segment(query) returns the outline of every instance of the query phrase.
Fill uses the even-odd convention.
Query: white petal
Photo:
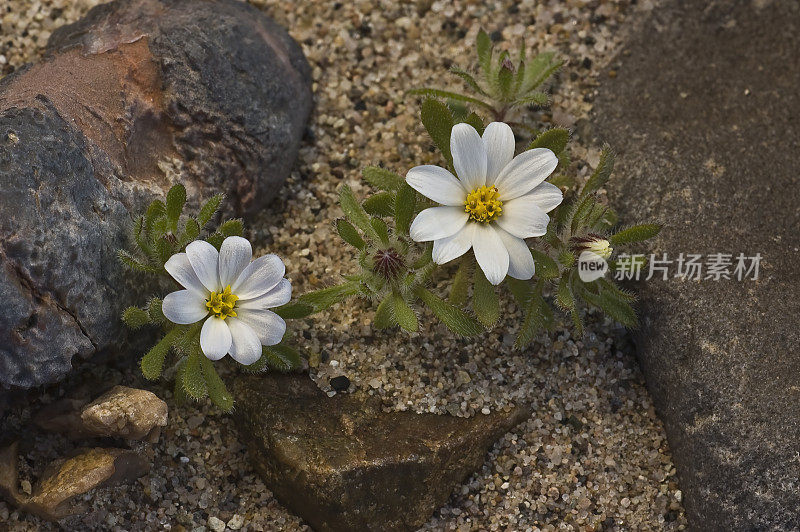
[[[406,178],[406,182],[413,188],[425,196],[438,203],[444,205],[456,206],[464,204],[466,197],[466,192],[458,179],[445,169],[437,166],[430,165],[416,166],[407,172]]]
[[[250,242],[244,238],[237,236],[230,236],[224,240],[220,248],[219,255],[219,272],[220,284],[223,288],[234,283],[247,265],[249,264],[252,258],[252,248]]]
[[[509,255],[509,264],[508,275],[516,279],[525,280],[532,278],[535,272],[535,264],[530,250],[524,240],[516,237],[501,229],[496,230],[506,248]]]
[[[515,144],[515,140],[513,132],[511,128],[508,124],[501,122],[492,122],[485,129],[482,137],[487,153],[487,170],[486,185],[492,185],[503,168],[511,162],[514,156]]]
[[[266,293],[253,299],[241,300],[237,301],[236,309],[247,309],[264,310],[280,306],[289,302],[291,298],[292,291],[291,284],[287,279],[282,279],[278,284]]]
[[[419,242],[435,240],[451,236],[460,230],[467,222],[468,216],[463,207],[444,206],[425,209],[417,215],[410,228],[410,235],[412,239]]]
[[[236,319],[242,322],[251,328],[256,334],[261,344],[266,346],[279,344],[282,339],[286,331],[286,323],[280,316],[268,310],[254,310],[242,309],[238,314]]]
[[[192,290],[180,290],[169,294],[165,297],[162,303],[162,311],[167,319],[176,324],[189,324],[197,322],[207,315],[206,300],[204,296]]]
[[[472,245],[477,262],[483,271],[487,279],[491,284],[496,285],[500,284],[505,278],[509,268],[509,255],[505,246],[494,228],[491,224],[475,224],[476,228],[474,232]]]
[[[458,123],[452,129],[450,143],[454,167],[460,180],[468,192],[484,185],[486,181],[487,161],[486,149],[480,136],[471,125],[464,123]]]
[[[231,356],[238,362],[245,365],[249,365],[255,363],[262,355],[262,346],[257,334],[252,328],[241,320],[234,318],[228,318],[227,320],[232,338],[232,342],[229,349]]]
[[[543,182],[528,193],[523,196],[524,197],[530,196],[541,210],[546,213],[559,206],[563,199],[563,194],[557,186],[547,182]]]
[[[435,240],[433,244],[432,255],[434,261],[438,264],[443,264],[461,256],[471,248],[472,244],[472,236],[477,223],[467,223],[461,230],[454,235],[443,239]]]
[[[208,290],[203,285],[200,281],[191,265],[186,253],[177,253],[168,259],[165,265],[166,271],[179,283],[185,288],[204,296],[208,294]]]
[[[278,284],[285,274],[285,265],[279,257],[273,254],[268,254],[257,259],[252,262],[246,267],[232,287],[232,292],[237,295],[240,299],[253,299],[266,293]]]
[[[549,220],[549,216],[542,211],[537,204],[535,197],[526,195],[504,202],[502,208],[502,214],[496,219],[495,223],[513,235],[520,238],[525,238],[542,236],[546,233]]]
[[[495,183],[500,193],[500,199],[504,201],[518,197],[530,191],[545,180],[553,171],[558,164],[558,159],[552,151],[546,148],[534,148],[517,155],[500,173]]]
[[[201,349],[207,358],[211,360],[218,360],[224,357],[230,349],[232,344],[232,335],[228,325],[225,320],[213,316],[206,320],[202,327],[200,335],[200,341]]]
[[[205,241],[197,240],[187,245],[186,250],[187,255],[192,267],[200,281],[209,291],[219,291],[218,259],[219,253],[213,245]]]

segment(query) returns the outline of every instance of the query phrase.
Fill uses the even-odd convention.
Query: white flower
[[[284,278],[285,266],[280,258],[270,253],[251,262],[252,252],[251,244],[244,238],[234,236],[224,239],[219,252],[209,242],[198,240],[187,245],[186,252],[173,255],[165,264],[165,270],[186,289],[168,294],[162,303],[163,314],[175,324],[191,324],[205,319],[200,334],[200,345],[205,356],[215,361],[229,354],[237,361],[246,365],[256,362],[262,356],[262,346],[279,344],[285,332],[286,325],[283,319],[267,309],[286,304],[291,298],[291,283]]]
[[[415,219],[410,229],[411,238],[416,241],[433,241],[433,260],[439,264],[446,263],[473,249],[478,263],[489,281],[496,286],[508,275],[518,279],[530,279],[534,273],[533,258],[524,239],[545,235],[549,221],[547,213],[560,204],[563,198],[560,188],[544,181],[558,165],[558,159],[551,150],[544,148],[531,149],[514,157],[515,140],[511,129],[506,123],[494,122],[487,126],[482,137],[467,123],[459,123],[453,127],[451,135],[451,151],[457,178],[445,169],[430,165],[417,166],[407,173],[406,180],[412,188],[443,206],[424,209]]]

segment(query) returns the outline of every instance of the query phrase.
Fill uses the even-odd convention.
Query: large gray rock
[[[252,6],[234,0],[125,0],[95,7],[81,22],[54,31],[46,58],[0,81],[0,244],[0,297],[4,303],[0,319],[0,387],[27,388],[61,379],[70,369],[74,355],[84,357],[120,344],[125,337],[119,317],[123,307],[147,297],[118,265],[115,252],[126,244],[131,219],[152,197],[161,196],[178,179],[188,187],[191,204],[218,192],[227,193],[229,210],[243,216],[259,210],[277,194],[295,158],[311,106],[310,71],[300,49],[284,30]]]
[[[719,1],[711,3],[674,0],[656,9],[628,41],[615,77],[601,85],[595,120],[598,134],[618,151],[620,162],[611,194],[628,223],[658,218],[666,225],[653,249],[676,259],[680,253],[760,253],[763,257],[759,281],[649,281],[641,285],[643,325],[638,335],[638,350],[648,385],[665,426],[679,475],[689,521],[695,530],[800,530],[800,223],[800,4],[793,1]]]
[[[469,419],[407,412],[387,413],[381,411],[379,399],[357,394],[328,397],[305,375],[277,375],[238,377],[234,385],[235,414],[255,467],[278,499],[319,531],[377,531],[384,532],[414,530],[426,522],[437,508],[444,504],[456,486],[481,466],[491,445],[505,433],[531,415],[528,407],[517,407],[509,412],[475,416]]]

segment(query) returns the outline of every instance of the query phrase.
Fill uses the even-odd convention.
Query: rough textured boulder
[[[240,378],[235,382],[236,417],[256,468],[276,497],[318,531],[397,531],[414,530],[423,524],[437,508],[445,503],[456,485],[481,466],[491,445],[502,435],[531,414],[527,407],[518,407],[510,412],[476,416],[470,419],[407,412],[383,413],[376,398],[339,394],[330,399],[305,375],[270,375]]]
[[[800,5],[789,1],[742,2],[733,0],[705,3],[683,0],[657,7],[630,40],[619,60],[618,75],[600,88],[595,120],[599,137],[611,143],[620,155],[614,197],[627,222],[658,218],[666,225],[653,249],[674,259],[681,253],[763,255],[759,281],[649,281],[641,285],[643,325],[638,335],[638,351],[649,388],[665,425],[678,471],[688,516],[694,530],[800,530],[800,482],[798,478],[800,447],[800,124]]]
[[[0,81],[0,247],[0,298],[4,303],[0,319],[0,387],[30,387],[60,379],[69,371],[73,355],[86,356],[119,343],[123,336],[118,313],[138,295],[115,258],[116,250],[125,244],[132,213],[153,197],[162,195],[177,179],[187,185],[191,203],[217,192],[228,193],[230,209],[243,216],[258,210],[276,195],[294,160],[311,106],[310,71],[300,49],[287,33],[255,8],[237,0],[125,0],[95,7],[81,22],[54,31],[46,58]]]

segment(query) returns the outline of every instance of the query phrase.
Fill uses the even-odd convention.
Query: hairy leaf
[[[479,63],[485,77],[489,78],[491,74],[492,56],[492,49],[493,47],[490,36],[482,29],[479,30],[476,41],[477,54]]]
[[[565,150],[570,137],[570,133],[569,130],[562,128],[553,128],[540,133],[531,143],[527,149],[540,148],[547,148],[554,152],[557,157]]]
[[[482,269],[478,267],[474,271],[473,301],[472,299],[473,309],[478,319],[487,327],[493,326],[499,318],[500,312],[499,300],[495,288],[486,278]]]
[[[410,226],[413,218],[416,206],[416,192],[408,184],[404,183],[397,193],[395,199],[394,211],[395,215],[395,225],[397,232],[404,235],[408,235]]]
[[[126,326],[132,329],[137,329],[149,323],[150,321],[148,313],[139,307],[129,306],[123,312],[122,319]]]
[[[460,262],[452,283],[449,298],[449,302],[454,305],[460,307],[464,305],[468,298],[468,293],[472,263],[471,258],[463,257]]]
[[[437,98],[448,99],[475,105],[487,110],[494,112],[494,108],[488,103],[476,98],[449,91],[429,88],[421,88],[408,91],[409,94],[425,96],[432,98]]]
[[[209,222],[219,209],[220,205],[224,198],[224,194],[220,193],[213,196],[203,204],[197,216],[197,220],[201,228],[205,226]]]
[[[619,245],[643,241],[654,237],[660,232],[661,226],[657,224],[642,224],[627,228],[611,236],[609,240],[612,245]]]
[[[534,259],[536,275],[542,279],[552,279],[558,277],[560,272],[558,266],[554,260],[547,254],[538,250],[532,249],[531,252]]]
[[[396,191],[405,184],[404,179],[399,175],[389,170],[375,166],[369,166],[362,169],[362,174],[364,178],[369,184],[378,189],[391,192]]]
[[[374,317],[373,324],[377,329],[384,329],[400,324],[398,324],[393,311],[393,295],[391,294],[385,297],[378,306]]]
[[[478,335],[484,331],[483,326],[475,319],[471,317],[456,307],[444,301],[423,287],[418,287],[414,292],[451,331],[467,337]]]
[[[314,306],[310,304],[300,303],[288,303],[279,307],[270,309],[284,319],[299,319],[307,317],[315,312]]]
[[[355,281],[348,281],[348,282],[338,285],[304,294],[298,299],[299,303],[310,305],[317,312],[328,308],[337,303],[357,294],[360,290],[360,283]]]
[[[233,408],[234,401],[232,396],[226,387],[223,381],[217,372],[211,360],[204,356],[199,357],[206,388],[209,396],[212,402],[221,409],[226,412],[230,412]]]
[[[173,230],[177,229],[177,224],[186,202],[186,188],[181,184],[179,183],[172,186],[167,193],[166,202],[166,214],[171,223]]]
[[[433,141],[447,161],[449,165],[452,165],[452,155],[450,149],[450,141],[451,133],[454,122],[451,112],[445,104],[435,99],[429,98],[422,103],[421,114],[421,119],[424,126]]]
[[[273,369],[282,372],[287,372],[299,369],[303,366],[302,358],[299,352],[291,347],[283,344],[271,346],[264,346],[262,349],[262,357],[268,366]]]
[[[380,192],[367,198],[363,203],[363,207],[368,214],[375,216],[393,216],[394,212],[395,194],[388,192]]]
[[[207,395],[208,390],[202,366],[202,358],[206,358],[203,354],[198,343],[190,352],[185,363],[183,374],[183,387],[187,395],[195,399],[202,399]]]
[[[615,158],[613,153],[608,146],[604,146],[600,158],[599,162],[597,167],[584,186],[580,194],[582,198],[592,194],[604,186],[610,177],[613,170]]]
[[[338,234],[344,241],[358,249],[363,249],[366,247],[366,243],[353,225],[348,221],[344,219],[338,219],[335,223]]]
[[[418,324],[417,317],[414,311],[403,298],[400,294],[396,293],[391,295],[392,305],[392,310],[396,321],[400,326],[402,328],[410,332],[416,332],[418,329]]]
[[[370,217],[355,197],[351,188],[347,185],[343,185],[340,189],[339,193],[340,205],[346,217],[368,237],[377,240],[378,236],[370,222]]]
[[[160,273],[159,269],[138,259],[128,252],[124,250],[118,250],[118,258],[124,266],[132,270],[147,273]]]
[[[458,76],[471,88],[476,92],[484,96],[489,96],[479,85],[472,75],[460,68],[456,66],[452,66],[450,70],[453,73]]]
[[[378,236],[380,241],[383,245],[388,246],[389,244],[388,226],[382,219],[378,218],[371,219],[371,224],[373,228]]]
[[[232,236],[242,236],[244,232],[244,227],[242,219],[230,219],[232,220],[227,220],[220,225],[218,231],[226,238]]]
[[[140,361],[140,367],[145,378],[149,380],[155,380],[159,378],[162,372],[164,363],[170,349],[179,337],[182,332],[180,328],[175,327],[168,332],[163,338],[144,355]]]

